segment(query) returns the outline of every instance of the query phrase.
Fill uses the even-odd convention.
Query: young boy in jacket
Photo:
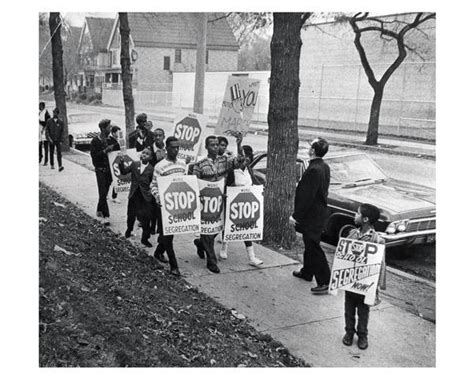
[[[358,347],[363,350],[368,348],[368,335],[369,305],[364,304],[365,296],[363,295],[347,291],[345,291],[345,301],[344,305],[345,311],[345,334],[342,341],[344,345],[351,346],[353,342],[353,337],[356,332],[358,336]],[[361,204],[356,215],[354,220],[355,224],[358,228],[352,230],[346,238],[350,239],[371,242],[379,244],[385,244],[384,239],[379,236],[378,232],[376,232],[373,226],[380,216],[380,212],[378,208],[370,204]],[[379,281],[379,286],[385,290],[385,265],[383,259]],[[358,316],[357,329],[356,331],[356,311]]]

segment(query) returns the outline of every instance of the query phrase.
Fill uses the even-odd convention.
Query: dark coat
[[[92,158],[92,162],[95,168],[98,168],[106,171],[110,170],[108,156],[105,150],[108,145],[107,140],[102,140],[99,136],[95,136],[92,140],[90,146],[90,153]]]
[[[53,116],[53,118],[49,118],[47,122],[46,123],[46,131],[45,135],[48,140],[52,140],[54,142],[61,142],[64,128],[64,123],[59,117],[56,121]]]
[[[119,162],[119,169],[122,175],[127,175],[125,174],[131,173],[131,185],[129,194],[128,199],[132,198],[134,194],[137,190],[140,190],[143,197],[147,202],[152,202],[153,197],[150,191],[150,184],[152,180],[154,168],[151,164],[146,167],[142,174],[140,174],[140,168],[141,162],[134,161],[130,166],[126,167],[124,166],[123,162]]]
[[[129,148],[135,148],[137,152],[143,151],[145,147],[150,147],[152,146],[154,142],[154,138],[153,134],[146,129],[145,130],[145,136],[142,143],[138,142],[137,139],[139,137],[139,133],[137,129],[130,133],[128,137],[129,141]]]
[[[309,165],[298,184],[296,189],[294,210],[293,217],[303,230],[320,232],[324,229],[327,218],[327,199],[330,180],[330,168],[321,158],[317,158],[310,161]]]
[[[111,145],[113,146],[113,150],[111,151],[118,151],[120,150],[120,146],[119,142],[112,136],[110,134],[107,138],[107,145]]]

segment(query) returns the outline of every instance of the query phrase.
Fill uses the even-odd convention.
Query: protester
[[[111,121],[108,119],[104,119],[99,122],[100,135],[93,138],[90,145],[90,152],[95,170],[99,195],[99,199],[97,207],[97,215],[103,224],[108,225],[110,224],[109,219],[110,215],[107,200],[107,196],[112,180],[112,175],[110,169],[109,162],[107,153],[113,151],[114,146],[108,144],[107,139],[109,135],[111,127]]]
[[[363,350],[368,348],[368,337],[369,305],[364,303],[365,295],[354,293],[349,291],[345,291],[345,301],[344,305],[345,313],[345,334],[342,341],[346,346],[352,346],[354,334],[357,333],[358,339],[358,347]],[[347,237],[349,239],[371,242],[379,244],[385,244],[385,242],[375,230],[373,225],[380,218],[380,212],[378,208],[370,204],[361,204],[354,219],[355,225],[359,227],[351,231]],[[385,289],[385,263],[383,259],[379,280],[379,284],[380,288]],[[356,327],[356,310],[358,318]]]
[[[150,186],[151,192],[156,200],[158,207],[161,207],[160,203],[158,186],[160,177],[169,176],[186,175],[187,167],[185,162],[177,158],[179,150],[179,140],[175,137],[172,136],[167,138],[166,143],[166,157],[158,162],[155,166],[153,174],[153,178]],[[176,276],[180,276],[180,273],[173,245],[173,235],[163,235],[163,225],[161,212],[159,209],[158,214],[158,245],[154,253],[154,257],[164,263],[170,262],[170,273]],[[168,256],[168,261],[164,256],[165,250]]]
[[[48,162],[48,151],[49,143],[46,137],[46,124],[50,116],[48,111],[46,110],[44,102],[40,102],[39,105],[39,163],[41,163],[43,156],[43,148],[44,150],[44,166],[47,166]]]
[[[141,243],[148,247],[153,247],[149,241],[150,235],[150,224],[152,209],[152,195],[150,191],[150,185],[153,175],[153,167],[150,163],[152,156],[152,152],[150,148],[145,148],[141,153],[139,162],[133,161],[130,166],[125,167],[123,157],[120,159],[119,166],[120,174],[125,175],[131,172],[131,185],[128,198],[127,215],[127,229],[125,233],[126,238],[130,237],[133,229],[133,225],[136,217],[142,225],[142,232]]]
[[[149,129],[150,127],[151,121],[145,121],[144,123],[140,122],[137,126],[137,133],[135,137],[135,148],[137,152],[141,152],[144,148],[152,148],[154,141],[154,137]],[[138,115],[137,118],[138,121]]]
[[[153,132],[154,142],[152,146],[154,154],[153,157],[152,164],[155,165],[159,162],[166,157],[167,151],[164,141],[165,137],[165,133],[163,129],[161,128],[156,128]]]
[[[327,200],[330,177],[330,169],[323,159],[328,150],[329,144],[322,138],[317,138],[311,144],[309,151],[310,162],[308,167],[304,173],[296,189],[294,211],[293,215],[290,218],[290,223],[295,226],[297,231],[302,233],[304,245],[303,267],[301,270],[292,272],[294,276],[311,282],[314,275],[317,283],[316,287],[311,288],[312,294],[327,294],[330,277],[330,271],[326,256],[320,245],[321,237],[327,218]]]
[[[253,151],[252,147],[248,145],[243,145],[242,149],[244,153],[245,159],[242,167],[234,169],[234,186],[252,186],[252,178],[249,165],[253,160]],[[264,262],[256,257],[252,241],[244,241],[249,260],[249,264],[253,266],[260,266]],[[227,259],[227,254],[228,242],[222,242],[222,247],[220,251],[219,255],[221,259]]]
[[[193,173],[199,179],[214,182],[224,178],[225,179],[229,171],[233,170],[241,165],[244,160],[241,147],[242,137],[241,133],[235,133],[238,151],[238,156],[233,158],[225,154],[221,156],[218,155],[218,138],[212,135],[205,138],[205,147],[208,153],[206,157],[197,162],[193,167]],[[214,273],[221,272],[217,265],[217,260],[214,248],[214,241],[217,234],[209,235],[205,235],[201,234],[200,238],[193,241],[197,248],[197,253],[200,258],[204,259],[204,252],[207,257],[207,268]]]
[[[56,148],[56,152],[59,170],[61,172],[64,168],[62,165],[62,160],[61,143],[63,135],[64,127],[64,123],[59,117],[60,110],[56,107],[53,111],[53,117],[48,119],[46,123],[46,127],[45,134],[47,139],[49,143],[50,155],[50,161],[51,169],[54,169],[54,151]]]
[[[119,135],[121,128],[116,125],[111,126],[111,132],[107,139],[107,144],[113,146],[113,150],[111,151],[120,151]],[[117,194],[114,187],[112,185],[112,202],[119,204],[121,203],[119,199],[117,198]]]
[[[131,132],[128,136],[129,144],[129,148],[136,148],[136,140],[138,133],[139,126],[141,128],[145,128],[145,125],[147,121],[147,116],[145,113],[141,113],[136,116],[136,121],[137,125],[135,130]]]

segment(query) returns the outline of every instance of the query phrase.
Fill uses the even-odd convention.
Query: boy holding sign
[[[344,345],[351,346],[353,342],[353,337],[356,332],[358,336],[358,347],[363,350],[368,348],[368,336],[369,305],[365,304],[365,296],[364,295],[348,291],[345,291],[345,301],[344,305],[345,311],[345,334],[342,341]],[[378,208],[370,204],[361,204],[355,217],[354,222],[359,228],[351,230],[347,238],[350,239],[375,243],[380,244],[385,244],[385,242],[375,230],[373,224],[377,221],[380,216],[380,212]],[[382,260],[382,265],[379,280],[379,284],[381,288],[385,289],[385,266]],[[355,328],[355,321],[356,309],[358,317],[357,332]]]
[[[154,197],[159,208],[160,208],[161,206],[159,196],[158,182],[160,177],[167,176],[186,175],[187,167],[185,162],[177,158],[179,150],[179,140],[175,137],[172,136],[167,138],[166,143],[166,158],[161,160],[154,166],[153,177],[150,187],[151,192]],[[158,217],[158,245],[154,253],[155,258],[164,263],[170,262],[170,273],[176,276],[180,276],[180,272],[178,268],[177,260],[175,254],[173,244],[174,235],[164,235],[163,230],[163,224],[161,210],[158,209],[157,215]],[[168,256],[168,260],[166,260],[164,256],[165,250]]]

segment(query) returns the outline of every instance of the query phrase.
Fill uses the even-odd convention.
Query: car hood
[[[68,125],[69,133],[69,134],[73,135],[80,134],[93,133],[99,135],[100,131],[96,123],[72,123]]]
[[[390,180],[386,182],[375,184],[367,184],[349,188],[333,188],[332,192],[340,196],[358,203],[370,203],[381,209],[393,214],[414,216],[416,214],[426,216],[434,216],[436,207],[435,198],[435,190],[431,188],[400,181]]]

